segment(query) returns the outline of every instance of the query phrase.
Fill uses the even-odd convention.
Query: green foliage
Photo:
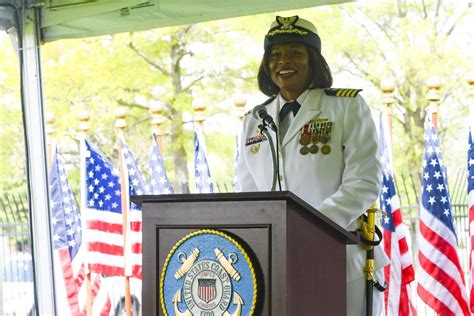
[[[0,192],[19,190],[24,189],[26,182],[26,174],[24,158],[25,154],[24,145],[22,116],[21,111],[19,87],[18,61],[9,38],[3,34],[0,34],[0,62],[0,93],[0,174]]]
[[[141,165],[143,170],[147,169],[151,130],[148,107],[158,102],[164,106],[164,158],[168,174],[178,188],[181,182],[189,181],[188,170],[194,154],[192,145],[193,133],[187,123],[193,120],[193,105],[206,105],[206,117],[217,114],[232,115],[231,109],[219,106],[235,92],[253,86],[248,82],[255,78],[256,58],[250,58],[252,52],[239,53],[234,39],[239,38],[241,44],[249,41],[241,38],[250,31],[242,28],[236,30],[232,27],[232,23],[221,21],[135,33],[128,33],[78,40],[65,40],[45,45],[43,51],[45,97],[47,110],[56,114],[57,142],[66,146],[72,155],[77,150],[78,128],[78,116],[81,109],[89,109],[91,116],[91,128],[89,134],[107,156],[117,159],[115,148],[114,112],[120,105],[128,108],[126,138]],[[233,177],[233,164],[227,164],[214,173],[227,181]],[[210,157],[215,156],[217,161],[228,161],[227,151],[211,145]],[[236,130],[230,129],[226,137],[232,140]],[[76,170],[78,161],[74,159],[70,161]],[[75,171],[72,178],[77,180]],[[235,60],[237,53],[240,58]]]
[[[387,1],[365,2],[313,9],[308,15],[317,25],[321,33],[323,45],[323,53],[327,58],[335,74],[337,85],[340,77],[352,79],[346,85],[353,87],[364,87],[364,95],[374,107],[379,109],[383,107],[379,86],[384,78],[393,78],[396,83],[393,130],[393,146],[395,170],[410,170],[417,172],[421,171],[421,160],[423,148],[423,124],[425,116],[425,109],[428,105],[426,84],[429,77],[439,76],[442,84],[441,97],[441,104],[439,108],[439,131],[443,148],[448,154],[445,160],[449,168],[464,168],[464,158],[466,147],[468,101],[464,101],[467,95],[466,84],[467,74],[472,70],[468,50],[473,41],[472,34],[467,34],[469,15],[472,20],[472,9],[465,5],[461,5],[454,1],[413,1]],[[452,147],[453,136],[465,143],[455,142],[460,146]]]

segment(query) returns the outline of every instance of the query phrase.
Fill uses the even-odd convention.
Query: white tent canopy
[[[346,2],[348,0],[148,0],[51,0],[43,2],[41,20],[42,40],[46,42],[64,38],[76,38],[130,31],[143,30],[176,25],[188,24],[219,19],[277,11],[294,9]]]

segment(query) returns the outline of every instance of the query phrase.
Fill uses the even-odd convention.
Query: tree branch
[[[168,71],[164,68],[157,64],[150,58],[141,51],[135,46],[133,42],[133,38],[131,37],[128,47],[133,51],[148,64],[163,74],[163,75],[168,76],[170,75]]]
[[[468,8],[464,8],[459,14],[456,18],[455,17],[453,23],[451,26],[445,33],[446,37],[448,37],[454,30],[458,24],[458,23],[463,17],[467,12],[469,10]]]
[[[404,4],[400,2],[403,2],[403,0],[397,0],[397,4],[398,14],[399,18],[404,18],[406,15],[406,13],[402,7]]]
[[[189,84],[185,87],[184,86],[183,91],[188,92],[189,92],[189,91],[192,87],[193,86],[198,82],[207,76],[201,75],[196,79],[194,80]]]
[[[438,0],[436,3],[435,17],[438,17],[439,16],[439,12],[441,4],[441,0]]]
[[[423,16],[424,19],[427,19],[428,16],[425,2],[426,1],[422,0]]]
[[[115,99],[117,103],[118,104],[122,106],[126,106],[127,107],[143,109],[148,110],[149,108],[148,106],[140,104],[133,102],[129,102],[121,98],[117,98],[119,99]]]
[[[370,18],[361,8],[357,8],[361,14],[362,14],[370,21],[378,27],[391,43],[393,47],[395,42],[392,37],[387,31],[387,28],[382,26],[378,21]],[[354,21],[359,22],[359,19],[355,19],[355,18],[351,16],[352,17]],[[362,25],[360,22],[359,25]],[[349,13],[348,13],[349,15],[351,14]]]
[[[392,46],[396,47],[392,38],[387,32],[384,27],[366,15],[362,10],[358,9],[364,16],[378,27],[385,35]],[[375,43],[379,42],[375,37],[370,31],[368,27],[364,24],[359,22],[361,20],[359,19],[355,19],[355,17],[346,10],[347,14],[356,22],[361,26],[372,39]],[[379,52],[386,64],[389,65],[391,64],[382,48],[378,45],[374,45]],[[395,72],[392,68],[388,68],[391,74],[395,79],[397,76]],[[347,57],[349,52],[345,52]]]

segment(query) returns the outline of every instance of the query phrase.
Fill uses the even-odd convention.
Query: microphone
[[[274,132],[277,132],[277,127],[272,117],[267,113],[266,106],[265,104],[264,104],[256,106],[252,111],[252,114],[255,119],[260,119],[262,120],[264,124],[268,125]]]

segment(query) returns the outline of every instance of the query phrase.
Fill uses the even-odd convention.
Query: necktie
[[[296,100],[294,100],[285,104],[280,111],[279,115],[280,121],[281,122],[282,122],[289,112],[292,111],[294,116],[296,116],[297,113],[301,106]]]

